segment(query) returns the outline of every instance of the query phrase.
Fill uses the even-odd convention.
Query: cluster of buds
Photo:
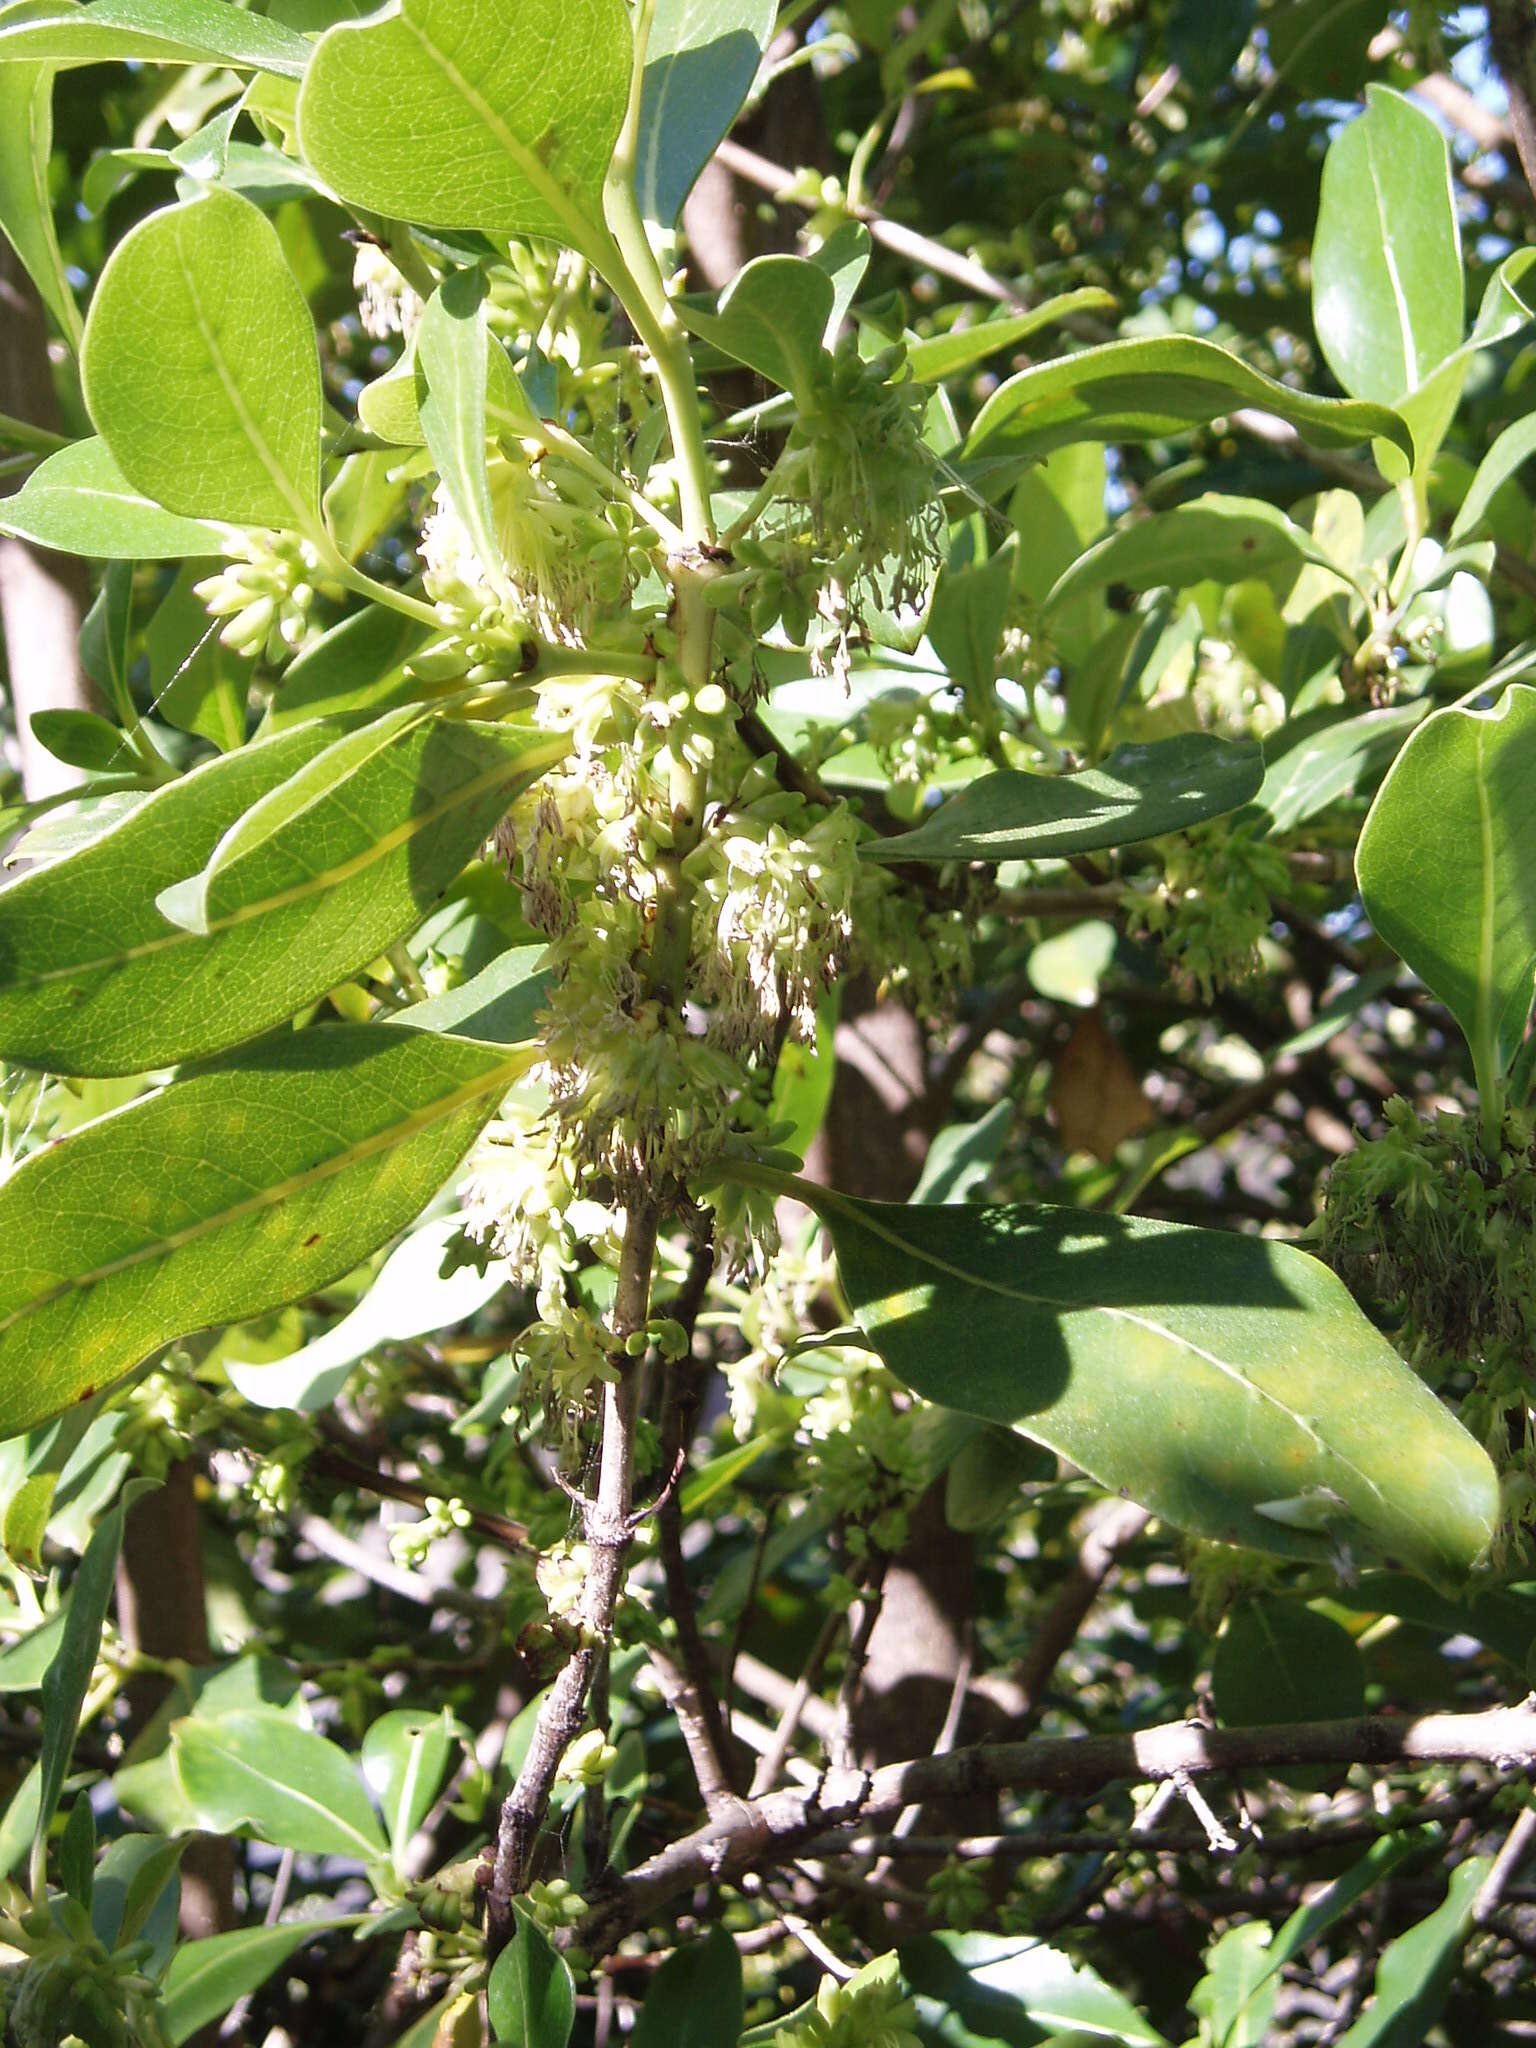
[[[914,2002],[905,1992],[894,1951],[874,1960],[841,1985],[831,1976],[822,1977],[814,2008],[774,2034],[774,2048],[921,2048]]]
[[[918,1410],[896,1407],[887,1375],[854,1355],[842,1375],[824,1392],[807,1401],[800,1424],[802,1482],[845,1519],[844,1541],[850,1556],[863,1557],[871,1547],[891,1555],[907,1540],[907,1510],[928,1481],[914,1426]]]
[[[237,654],[278,668],[299,651],[312,634],[311,617],[317,594],[334,599],[343,595],[340,586],[326,576],[320,553],[313,543],[296,535],[261,529],[230,530],[223,543],[230,563],[193,587],[211,617],[225,620],[219,634],[220,642]]]
[[[13,2048],[122,2048],[169,2048],[159,2016],[158,1988],[144,1970],[154,1944],[142,1939],[110,1955],[91,1928],[89,1914],[72,1897],[58,1896],[44,1909],[23,1914],[21,1925],[31,1945],[24,1959],[0,1968],[0,2033]]]
[[[407,1569],[418,1569],[425,1563],[435,1542],[461,1533],[472,1526],[472,1513],[459,1498],[428,1495],[424,1503],[424,1513],[417,1521],[392,1526],[389,1535],[389,1548],[396,1563]]]

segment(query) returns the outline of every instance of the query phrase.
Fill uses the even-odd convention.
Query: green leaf
[[[60,1880],[66,1893],[89,1912],[91,1906],[96,1848],[96,1833],[94,1815],[88,1793],[77,1793],[58,1843],[58,1857]]]
[[[450,503],[491,583],[510,600],[512,593],[497,536],[486,459],[487,343],[483,278],[477,270],[463,270],[449,276],[427,302],[415,337],[419,416],[426,444]]]
[[[56,234],[48,172],[52,152],[54,67],[44,62],[16,63],[0,66],[0,229],[11,243],[50,314],[73,350],[78,351],[82,323]],[[4,50],[7,34],[39,13],[35,0],[19,0],[16,5],[0,8],[0,51]]]
[[[418,720],[392,713],[396,724],[333,738],[334,728],[307,726],[237,751],[158,792],[81,852],[0,890],[0,1047],[6,1055],[62,1073],[133,1073],[222,1050],[279,1023],[371,961],[418,922],[473,853],[517,790],[544,768],[561,743],[529,728]],[[205,933],[170,924],[156,904],[175,885],[172,904],[207,926]]]
[[[37,1689],[58,1648],[67,1615],[67,1604],[0,1652],[0,1692],[24,1692]]]
[[[208,187],[190,200],[150,215],[119,242],[102,273],[87,319],[81,365],[86,401],[95,424],[128,481],[167,509],[183,515],[313,533],[319,525],[321,392],[317,343],[308,307],[271,221],[249,201],[224,188]]]
[[[1468,1039],[1484,1107],[1496,1099],[1503,1074],[1521,1042],[1536,973],[1536,688],[1515,683],[1490,711],[1453,707],[1426,717],[1389,768],[1360,835],[1356,863],[1362,902],[1379,935],[1449,1008]]]
[[[944,1932],[905,1942],[899,1951],[902,1973],[918,1996],[919,2017],[938,2039],[949,2039],[957,2026],[975,2030],[955,2038],[994,2041],[1035,2040],[1041,2029],[1082,2029],[1097,2040],[1133,2044],[1133,2048],[1167,2048],[1162,2035],[1123,1997],[1093,1971],[1037,1937]]]
[[[340,1748],[275,1709],[257,1707],[209,1720],[187,1718],[176,1724],[171,1748],[181,1786],[206,1830],[223,1833],[248,1825],[261,1839],[299,1852],[374,1860],[383,1856],[386,1844],[352,1759]]]
[[[1013,536],[985,562],[958,568],[946,566],[937,579],[927,619],[927,636],[952,681],[966,694],[974,717],[984,726],[996,724],[996,657],[1011,596],[1018,545]]]
[[[1506,428],[1497,436],[1482,459],[1452,524],[1450,538],[1453,543],[1477,529],[1497,492],[1536,451],[1536,414],[1528,414]]]
[[[1214,493],[1124,525],[1095,543],[1061,575],[1045,602],[1049,613],[1089,592],[1117,583],[1137,592],[1162,587],[1179,590],[1212,578],[1228,584],[1258,578],[1282,587],[1293,581],[1305,564],[1313,563],[1348,585],[1354,581],[1348,568],[1335,562],[1305,529],[1265,501]]]
[[[305,39],[274,21],[221,0],[95,0],[81,7],[67,3],[32,10],[32,19],[12,26],[0,18],[0,61],[20,59],[45,62],[61,68],[105,62],[151,62],[222,65],[268,72],[296,79],[303,76],[311,49]]]
[[[1417,387],[1461,345],[1464,324],[1463,271],[1448,146],[1434,117],[1402,95],[1373,84],[1367,87],[1367,110],[1341,129],[1326,154],[1312,257],[1313,318],[1323,355],[1344,389],[1357,398],[1389,404]]]
[[[385,1826],[397,1873],[402,1872],[404,1852],[434,1802],[459,1743],[458,1723],[446,1707],[434,1716],[404,1709],[385,1714],[368,1728],[362,1744],[362,1773],[384,1816]]]
[[[939,1131],[931,1143],[918,1184],[910,1199],[915,1203],[949,1203],[966,1201],[988,1175],[1015,1123],[1015,1106],[1005,1097],[974,1122],[950,1124]]]
[[[95,1871],[91,1907],[92,1928],[109,1952],[143,1937],[153,1941],[158,1960],[151,1959],[149,1973],[156,1974],[168,1958],[175,1930],[175,1912],[179,1902],[178,1865],[189,1844],[188,1838],[169,1840],[157,1835],[135,1833],[118,1836],[108,1844]]]
[[[51,1515],[58,1474],[52,1470],[30,1473],[7,1499],[0,1529],[0,1541],[8,1558],[28,1570],[39,1570],[42,1564],[42,1547]],[[0,1670],[0,1687],[6,1690],[17,1689],[14,1676]],[[18,1648],[25,1648],[34,1638],[28,1636]],[[23,1673],[30,1669],[30,1661],[22,1664]],[[35,1637],[44,1634],[42,1629],[33,1632]]]
[[[180,1944],[176,1949],[164,1982],[161,2022],[172,2048],[177,2048],[230,2009],[238,1999],[260,1987],[300,1947],[326,1933],[358,1927],[360,1915],[240,1929]]]
[[[1336,716],[1330,707],[1329,723],[1290,734],[1291,729],[1283,726],[1266,741],[1266,773],[1254,807],[1265,816],[1267,831],[1282,835],[1320,814],[1341,798],[1359,792],[1385,770],[1429,708],[1424,700],[1417,700],[1375,711]]]
[[[0,502],[0,531],[57,551],[103,559],[161,560],[216,554],[224,539],[219,527],[170,513],[128,482],[102,439],[93,436],[56,451],[35,469],[17,494]]]
[[[304,156],[344,202],[438,229],[477,229],[492,235],[546,235],[594,256],[609,247],[602,209],[602,187],[628,101],[633,43],[623,0],[494,0],[469,12],[457,0],[403,0],[399,11],[332,27],[314,48],[298,102],[299,137]],[[400,108],[411,109],[408,123],[391,117]]]
[[[744,2009],[741,1963],[735,1944],[724,1928],[716,1925],[701,1939],[681,1944],[652,1977],[631,2040],[632,2048],[734,2048],[743,2027]]]
[[[506,1089],[525,1071],[532,1055],[385,1025],[327,1027],[270,1039],[110,1114],[27,1159],[0,1190],[0,1435],[24,1431],[129,1371],[158,1345],[202,1328],[243,1321],[329,1285],[409,1223],[448,1177]]]
[[[498,2048],[565,2048],[574,2025],[577,1995],[569,1967],[530,1915],[517,1908],[513,1935],[492,1967],[487,1988],[489,2019]]]
[[[1257,742],[1230,742],[1192,732],[1164,740],[1118,747],[1099,767],[1056,776],[1006,770],[981,777],[944,802],[916,829],[863,845],[863,857],[880,862],[1033,859],[1132,844],[1230,812],[1251,799],[1262,785],[1263,757]]]
[[[262,733],[281,732],[314,718],[371,718],[400,703],[421,701],[429,692],[407,673],[408,665],[433,639],[432,629],[381,605],[370,605],[329,630],[301,653],[285,672],[282,686],[264,718]]]
[[[1305,438],[1325,447],[1352,446],[1379,435],[1412,456],[1412,437],[1397,416],[1380,405],[1320,398],[1293,390],[1267,378],[1215,343],[1186,336],[1156,336],[1113,342],[1022,371],[999,387],[981,407],[965,447],[966,458],[977,460],[989,489],[1017,476],[1029,458],[1078,441],[1135,442],[1177,435],[1238,408],[1251,407],[1289,421]]]
[[[1012,1431],[994,1425],[983,1428],[958,1450],[946,1473],[945,1518],[949,1527],[960,1532],[979,1532],[990,1529],[1018,1508],[1023,1487],[1052,1480],[1057,1472],[1056,1459],[1042,1447]]]
[[[658,0],[646,47],[635,165],[635,186],[643,215],[668,231],[674,226],[689,191],[731,126],[753,82],[777,15],[774,0]]]
[[[1212,1667],[1214,1703],[1218,1717],[1228,1727],[1355,1717],[1365,1712],[1365,1675],[1361,1656],[1352,1636],[1339,1623],[1296,1600],[1266,1595],[1247,1600],[1229,1616],[1216,1646]]]
[[[1110,293],[1096,287],[1084,287],[1061,295],[1025,312],[955,327],[942,334],[908,342],[905,365],[915,381],[939,383],[973,367],[1000,351],[1014,349],[1025,339],[1049,325],[1083,314],[1114,314],[1118,304]]]
[[[1206,1974],[1189,1998],[1190,2008],[1208,2025],[1211,2048],[1263,2048],[1275,2018],[1279,1987],[1270,1964],[1271,1928],[1259,1921],[1230,1928],[1206,1951]]]
[[[815,373],[824,356],[824,339],[835,303],[834,282],[826,271],[810,260],[787,254],[755,258],[743,268],[721,296],[715,313],[680,304],[678,314],[692,333],[791,392],[805,409],[813,403]]]
[[[1375,1992],[1364,2013],[1339,2040],[1338,2048],[1419,2048],[1444,2006],[1471,1924],[1477,1890],[1491,1867],[1491,1858],[1468,1858],[1451,1872],[1446,1900],[1435,1912],[1387,1945],[1378,1964]]]
[[[33,1852],[34,1892],[42,1869],[48,1831],[62,1793],[82,1709],[99,1654],[101,1634],[113,1590],[129,1495],[146,1490],[142,1481],[123,1493],[98,1525],[84,1553],[72,1587],[68,1612],[57,1652],[41,1682],[42,1732]]]
[[[1351,1548],[1443,1580],[1463,1580],[1488,1545],[1497,1513],[1497,1481],[1486,1455],[1360,1313],[1334,1274],[1291,1246],[1212,1231],[1062,1208],[877,1205],[773,1175],[816,1210],[830,1232],[853,1314],[892,1372],[927,1399],[1019,1429],[1178,1527],[1225,1542],[1321,1561]]]
[[[498,1045],[514,1045],[534,1035],[537,1017],[548,999],[551,978],[542,965],[548,949],[541,945],[508,948],[479,973],[457,988],[412,1005],[397,1021],[411,1028],[443,1032]]]
[[[97,714],[74,710],[51,710],[33,714],[30,721],[33,734],[55,758],[90,771],[132,771],[137,762],[122,730]]]

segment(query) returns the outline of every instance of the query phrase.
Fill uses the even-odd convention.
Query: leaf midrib
[[[1240,1370],[1172,1328],[1145,1315],[1112,1304],[1075,1302],[1029,1291],[965,1269],[873,1220],[863,1208],[856,1208],[830,1190],[815,1190],[815,1207],[841,1213],[907,1257],[928,1265],[967,1286],[994,1293],[1002,1298],[1067,1314],[1099,1314],[1146,1329],[1210,1366],[1283,1415],[1321,1451],[1355,1475],[1381,1501],[1387,1499],[1378,1483],[1336,1446],[1326,1441],[1301,1415]]]
[[[373,842],[359,855],[275,894],[208,920],[203,933],[176,928],[136,945],[95,959],[37,972],[0,985],[0,995],[10,988],[31,991],[105,970],[113,970],[185,944],[202,943],[240,925],[348,882],[453,811],[520,773],[538,773],[543,763],[530,766],[527,756],[518,756],[481,775]]]
[[[384,1844],[358,1830],[353,1824],[335,1811],[287,1780],[265,1775],[246,1757],[238,1751],[218,1742],[211,1734],[205,1738],[222,1763],[258,1786],[275,1789],[284,1797],[334,1825],[354,1842],[367,1849],[366,1861],[375,1862],[383,1852]],[[249,1825],[260,1826],[260,1821],[252,1814],[246,1813],[241,1816]]]
[[[565,227],[573,247],[595,261],[600,245],[591,233],[593,224],[583,211],[572,204],[563,186],[551,176],[539,158],[518,136],[451,59],[425,32],[403,6],[398,21],[407,29],[422,50]]]
[[[81,1274],[71,1275],[0,1318],[0,1337],[34,1314],[75,1292],[83,1293],[122,1272],[157,1259],[170,1259],[191,1244],[324,1182],[384,1151],[394,1150],[500,1087],[508,1086],[524,1072],[535,1054],[531,1047],[522,1047],[480,1077],[361,1140],[352,1141],[339,1152],[248,1197]]]

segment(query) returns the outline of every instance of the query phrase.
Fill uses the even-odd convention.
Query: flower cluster
[[[1152,892],[1127,898],[1127,927],[1157,936],[1176,976],[1210,1002],[1217,987],[1237,986],[1251,979],[1261,968],[1260,945],[1272,922],[1271,895],[1284,892],[1288,877],[1283,853],[1245,827],[1217,821],[1159,841],[1164,877]]]
[[[1325,1193],[1321,1251],[1343,1280],[1392,1326],[1399,1350],[1434,1383],[1457,1371],[1472,1373],[1475,1385],[1461,1403],[1461,1419],[1479,1436],[1499,1466],[1533,1470],[1530,1417],[1536,1410],[1536,1189],[1536,1127],[1527,1112],[1509,1111],[1498,1156],[1486,1157],[1474,1119],[1443,1111],[1421,1116],[1403,1097],[1393,1097],[1385,1106],[1386,1131],[1379,1139],[1361,1143],[1332,1166]]]
[[[871,1547],[891,1555],[907,1540],[908,1508],[930,1478],[914,1430],[917,1411],[908,1406],[897,1408],[886,1373],[855,1361],[826,1391],[808,1400],[799,1425],[803,1446],[800,1463],[803,1482],[845,1519],[844,1543],[851,1557],[863,1557]]]
[[[856,824],[845,806],[819,813],[794,794],[775,793],[734,809],[720,830],[708,836],[688,863],[696,885],[697,997],[713,1008],[712,1033],[724,1048],[739,1057],[768,1050],[785,1031],[801,1040],[814,1041],[817,1003],[843,970],[853,936],[852,903],[858,875]]]
[[[358,244],[352,275],[353,286],[359,297],[359,320],[364,333],[381,342],[396,334],[411,338],[424,311],[422,300],[398,270],[385,249],[370,241]]]
[[[261,529],[228,530],[223,544],[230,563],[193,586],[211,617],[224,620],[218,639],[236,653],[276,668],[289,661],[315,633],[311,615],[317,594],[338,599],[342,588],[326,575],[318,549],[307,538]]]

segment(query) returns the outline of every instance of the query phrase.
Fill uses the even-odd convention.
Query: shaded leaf
[[[1326,447],[1351,446],[1380,435],[1412,456],[1412,436],[1394,413],[1376,404],[1319,398],[1287,388],[1253,370],[1215,343],[1192,337],[1154,336],[1113,342],[1021,371],[998,388],[985,402],[966,441],[965,456],[984,465],[983,481],[992,489],[1018,473],[1028,458],[1077,441],[1136,442],[1179,434],[1240,407],[1252,407],[1289,421],[1304,438]]]
[[[643,215],[668,231],[674,226],[688,193],[733,122],[753,82],[776,18],[775,0],[658,0],[646,48],[635,165],[635,186]]]
[[[1156,742],[1119,746],[1099,767],[1056,776],[1005,770],[979,778],[943,804],[914,830],[861,845],[862,857],[879,862],[1036,859],[1135,843],[1230,812],[1257,794],[1263,779],[1263,755],[1257,743],[1228,741],[1192,732]]]
[[[82,324],[55,230],[48,171],[52,152],[54,67],[46,61],[0,63],[0,230],[11,243],[44,304],[72,348],[78,349]],[[5,49],[7,32],[38,16],[34,0],[19,0],[19,4],[0,9],[0,53]]]
[[[1367,1555],[1392,1557],[1432,1578],[1461,1581],[1487,1547],[1497,1510],[1497,1482],[1487,1457],[1361,1314],[1334,1274],[1290,1245],[1152,1221],[1053,1208],[889,1205],[865,1202],[777,1175],[764,1176],[814,1207],[831,1234],[848,1300],[860,1325],[894,1374],[927,1399],[1018,1428],[1175,1525],[1217,1539],[1322,1562],[1346,1544]],[[1326,1516],[1286,1514],[1290,1505],[1327,1507]]]
[[[743,2027],[744,2005],[741,1963],[735,1944],[724,1928],[716,1925],[702,1938],[682,1943],[652,1977],[631,2040],[632,2048],[734,2048]]]
[[[1361,1716],[1365,1706],[1365,1674],[1361,1655],[1351,1635],[1339,1623],[1294,1599],[1263,1595],[1246,1601],[1229,1616],[1216,1646],[1212,1666],[1214,1704],[1220,1721],[1231,1727]]]
[[[230,2009],[240,1997],[259,1988],[277,1968],[306,1943],[330,1932],[356,1928],[359,1915],[240,1929],[180,1944],[174,1954],[164,1983],[162,2024],[172,2048],[176,2048]]]
[[[1469,1858],[1451,1871],[1447,1899],[1435,1912],[1387,1945],[1378,1964],[1375,1992],[1362,2015],[1340,2038],[1338,2048],[1419,2048],[1444,2006],[1467,1937],[1471,1931],[1473,1907],[1479,1887],[1491,1867],[1491,1858]]]

